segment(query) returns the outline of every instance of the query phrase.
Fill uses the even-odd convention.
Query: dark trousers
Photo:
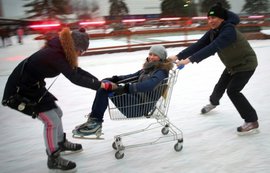
[[[92,111],[90,117],[95,119],[100,122],[104,122],[103,121],[104,114],[108,106],[108,102],[109,102],[108,98],[112,99],[111,100],[121,113],[128,118],[134,117],[138,117],[146,115],[152,110],[156,103],[156,101],[159,98],[158,95],[153,94],[158,97],[158,98],[153,97],[152,100],[148,100],[147,103],[141,99],[146,97],[146,94],[141,94],[143,95],[137,94],[129,94],[119,95],[115,97],[109,97],[112,93],[103,89],[98,89],[93,103],[92,106]]]
[[[239,72],[235,74],[232,75],[225,69],[221,75],[221,76],[218,82],[215,86],[213,91],[210,97],[210,102],[214,105],[219,105],[219,101],[223,95],[226,89],[227,89],[227,94],[237,110],[241,116],[245,121],[246,122],[253,122],[258,120],[257,114],[255,110],[251,105],[244,95],[240,92],[245,86],[246,85],[253,74],[255,70],[251,71]]]
[[[96,95],[93,103],[92,106],[91,118],[96,118],[98,122],[103,122],[103,117],[108,105],[108,98],[109,92],[103,89],[98,89],[96,93]]]

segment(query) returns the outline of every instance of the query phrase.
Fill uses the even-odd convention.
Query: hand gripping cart
[[[175,141],[174,150],[178,152],[182,150],[183,146],[183,132],[172,123],[171,123],[167,115],[173,88],[177,80],[178,73],[180,68],[169,71],[169,77],[164,80],[156,89],[150,92],[133,94],[127,94],[115,96],[110,97],[108,108],[109,113],[111,120],[132,120],[145,118],[146,119],[155,119],[156,121],[151,123],[145,128],[120,134],[114,136],[114,141],[111,146],[116,150],[115,157],[117,159],[122,159],[124,156],[124,151],[129,148],[133,148],[137,147],[157,144],[166,142]],[[144,142],[130,145],[126,145],[122,142],[124,137],[130,137],[135,135],[142,136],[149,131],[151,131],[150,135],[152,138],[153,130],[158,128],[160,128],[162,134],[159,134],[156,138],[152,139],[148,142],[145,142],[145,137],[143,138]]]

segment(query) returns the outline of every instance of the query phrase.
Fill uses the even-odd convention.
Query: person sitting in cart
[[[115,105],[127,118],[145,116],[151,111],[161,96],[163,92],[155,93],[161,90],[158,86],[167,86],[162,84],[167,81],[165,79],[169,77],[169,72],[173,67],[173,63],[167,59],[167,52],[164,46],[160,45],[155,45],[150,48],[148,57],[147,57],[142,69],[132,74],[117,76],[112,76],[114,77],[104,79],[104,81],[110,81],[119,85],[117,89],[113,93],[114,96],[112,96],[112,92],[107,91],[103,89],[98,89],[92,106],[92,111],[88,114],[88,118],[87,122],[75,127],[73,131],[73,135],[83,136],[94,135],[100,136],[101,134],[104,114],[109,104],[108,97]],[[148,103],[148,105],[142,104],[143,103]],[[161,89],[165,90],[165,87]]]

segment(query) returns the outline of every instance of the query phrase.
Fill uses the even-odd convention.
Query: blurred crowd
[[[20,26],[14,30],[12,29],[8,26],[4,27],[0,27],[0,34],[1,40],[0,47],[4,47],[11,46],[13,44],[11,38],[14,34],[17,35],[17,41],[19,44],[23,44],[24,29],[21,27]]]

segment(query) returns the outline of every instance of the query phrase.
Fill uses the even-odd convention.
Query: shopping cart
[[[114,141],[111,146],[116,150],[115,157],[117,159],[122,159],[124,156],[124,152],[126,149],[144,146],[157,144],[166,142],[175,141],[174,150],[178,152],[182,150],[183,146],[183,135],[182,131],[173,124],[169,119],[167,115],[172,94],[173,88],[177,80],[179,69],[174,69],[169,72],[169,77],[163,80],[163,81],[154,91],[143,93],[137,93],[134,97],[130,97],[131,94],[127,94],[115,96],[110,97],[108,108],[109,113],[111,120],[124,120],[147,119],[155,119],[156,121],[151,123],[145,128],[120,134],[114,136]],[[136,135],[157,129],[157,128],[161,128],[161,134],[147,142],[142,142],[130,145],[126,145],[122,142],[124,137],[129,137],[132,135]],[[152,132],[150,136],[152,137]]]

